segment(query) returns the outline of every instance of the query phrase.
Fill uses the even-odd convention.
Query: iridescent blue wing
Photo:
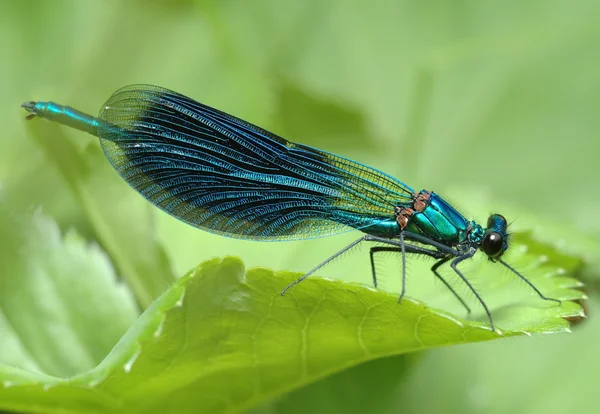
[[[260,128],[174,92],[150,85],[132,85],[119,90],[110,97],[98,116],[101,121],[99,136],[104,152],[117,172],[135,189],[156,206],[177,218],[196,227],[226,236],[264,240],[289,240],[318,237],[366,227],[382,220],[394,220],[394,208],[398,205],[411,203],[412,189],[384,173],[344,158],[307,146],[293,143]]]

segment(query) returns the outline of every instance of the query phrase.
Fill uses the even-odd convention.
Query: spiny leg
[[[453,257],[448,257],[442,259],[437,262],[432,266],[431,270],[439,280],[441,280],[444,284],[453,294],[461,303],[466,309],[469,315],[471,311],[469,307],[463,299],[437,271],[437,269],[451,259]]]
[[[445,257],[449,255],[456,257],[461,256],[462,253],[455,249],[424,236],[407,231],[403,231],[402,233],[405,239],[409,241],[414,241],[434,248],[439,252],[435,255],[431,255],[431,257],[436,257],[440,259]],[[398,246],[400,244],[397,242]]]
[[[406,231],[403,231],[403,240],[400,241],[395,238],[392,239],[378,236],[368,235],[364,236],[364,240],[394,246],[400,247],[404,244],[408,252],[409,245],[412,250],[411,253],[417,253],[426,255],[433,258],[440,259],[444,258],[449,255],[456,257],[460,256],[460,253],[456,250],[449,247],[433,241],[427,242],[429,239],[414,234]],[[409,244],[405,244],[404,240],[413,241],[424,244],[430,247],[433,247],[437,250],[431,250],[419,247]]]
[[[441,280],[444,284],[460,302],[465,308],[470,315],[471,309],[462,298],[453,288],[437,271],[438,268],[453,257],[448,257],[440,260],[432,266],[431,270],[437,278]],[[377,286],[377,280],[375,263],[374,258],[375,254],[379,252],[402,252],[400,247],[377,246],[370,249],[370,255],[373,283],[376,288]],[[437,254],[436,252],[416,246],[405,244],[406,252],[411,253],[424,254],[430,256],[432,253]]]
[[[406,254],[405,249],[406,247],[404,241],[404,236],[403,232],[400,232],[399,239],[400,237],[400,244],[402,260],[402,286],[401,293],[398,299],[398,303],[401,303],[403,297],[404,297],[406,289]]]
[[[381,252],[387,252],[402,253],[402,248],[398,247],[380,246],[370,247],[370,259],[373,281],[374,287],[378,288],[377,287],[377,280],[375,260],[375,254]],[[408,253],[415,253],[429,255],[433,252],[432,251],[416,246],[409,245],[405,245],[405,251]]]
[[[396,252],[400,249],[396,247],[392,247],[376,246],[371,248],[370,249],[370,260],[372,273],[373,283],[374,287],[377,288],[377,279],[375,263],[374,257],[375,253],[382,252]]]
[[[374,254],[378,252],[388,251],[389,252],[400,252],[402,257],[402,284],[401,293],[397,302],[400,303],[405,293],[406,287],[406,258],[405,254],[408,246],[405,245],[403,235],[404,234],[400,233],[400,247],[389,247],[377,246],[370,249],[370,256],[372,273],[374,286],[377,287],[377,281],[375,263],[374,258]],[[429,252],[428,250],[420,248],[416,246],[409,246],[411,247],[407,250],[411,253],[415,253],[421,250]]]
[[[390,239],[378,236],[366,235],[356,240],[327,259],[312,269],[301,277],[284,288],[281,292],[282,296],[293,286],[299,283],[333,260],[362,242],[367,241],[382,243],[394,246],[401,252],[403,257],[403,291],[399,299],[399,302],[404,294],[405,284],[405,252],[423,254],[433,258],[440,259],[444,257],[444,254],[438,250],[431,250],[409,244],[405,244],[403,234],[400,235],[400,240]],[[453,253],[455,252],[446,246],[441,246],[444,250],[448,250]],[[373,272],[374,282],[376,285],[376,276]],[[372,261],[372,269],[374,272],[374,265]]]
[[[370,255],[372,274],[373,278],[374,286],[377,287],[377,283],[376,268],[374,257],[376,253],[383,252],[389,252],[402,253],[402,248],[397,246],[396,244],[393,244],[394,247],[386,246],[377,246],[370,248]],[[431,257],[439,259],[439,252],[435,250],[430,250],[419,246],[408,244],[404,244],[405,252],[415,254],[422,254]]]
[[[464,255],[459,257],[458,257],[452,261],[451,266],[453,269],[459,276],[468,287],[474,294],[484,309],[489,319],[492,331],[496,331],[491,313],[487,305],[465,276],[458,270],[457,265],[464,260],[472,258],[476,251],[476,249]]]
[[[560,306],[562,303],[562,301],[558,299],[552,298],[547,297],[540,292],[528,279],[517,271],[511,266],[502,260],[500,258],[498,261],[510,270],[529,285],[542,299],[557,302]]]
[[[368,236],[364,236],[356,240],[327,259],[315,267],[298,279],[287,286],[281,291],[281,295],[284,296],[287,290],[293,286],[299,283],[333,260],[338,257],[342,254],[351,249],[363,241],[368,240]]]

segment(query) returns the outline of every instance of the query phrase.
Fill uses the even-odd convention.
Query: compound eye
[[[506,221],[505,217],[499,214],[492,214],[488,219],[487,228],[490,229],[506,229],[507,225],[507,221]]]
[[[496,257],[502,252],[503,248],[504,242],[503,238],[501,234],[497,232],[490,232],[484,236],[482,243],[482,249],[487,256],[492,257]]]

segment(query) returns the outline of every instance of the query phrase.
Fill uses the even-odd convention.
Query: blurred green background
[[[204,259],[230,254],[240,256],[249,265],[304,272],[357,236],[352,234],[302,242],[268,244],[228,239],[198,231],[151,207],[127,188],[99,155],[95,138],[38,120],[29,129],[19,104],[27,100],[52,100],[95,114],[116,88],[134,83],[150,83],[170,88],[298,142],[311,145],[375,166],[415,187],[434,190],[461,207],[465,214],[482,222],[495,205],[522,230],[547,223],[534,231],[567,245],[580,230],[596,241],[598,233],[600,126],[600,3],[592,0],[505,2],[455,1],[396,1],[350,2],[345,0],[167,1],[4,1],[0,7],[0,115],[3,127],[0,142],[0,202],[17,211],[40,207],[65,230],[73,228],[108,251],[119,274],[165,269],[178,277]],[[599,325],[593,317],[600,304],[593,296],[589,303],[591,317],[572,335],[517,339],[459,347],[375,361],[341,373],[254,410],[258,413],[343,412],[493,412],[553,413],[595,410],[600,361],[596,352]],[[355,253],[325,269],[322,275],[370,283],[367,258]],[[169,278],[159,279],[140,301],[143,306],[168,286]],[[384,286],[394,289],[398,284],[389,274]],[[133,255],[139,260],[131,262],[121,256]],[[45,138],[34,138],[33,127]]]

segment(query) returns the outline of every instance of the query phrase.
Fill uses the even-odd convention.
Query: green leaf
[[[104,253],[95,245],[89,245],[71,230],[62,238],[56,224],[45,217],[38,211],[30,218],[15,216],[1,207],[0,234],[1,240],[12,240],[0,250],[0,363],[26,370],[38,380],[48,380],[47,375],[58,377],[68,377],[95,367],[114,346],[138,316],[136,306],[128,289],[117,281],[111,265]],[[11,375],[1,368],[0,376],[10,384]]]
[[[175,279],[167,256],[161,244],[155,239],[153,229],[154,212],[152,206],[121,180],[111,168],[97,142],[77,146],[70,141],[63,128],[48,122],[30,122],[31,134],[50,160],[56,165],[81,208],[85,213],[99,239],[134,292],[139,303],[145,308],[165,290]],[[93,139],[85,136],[81,139]]]
[[[364,414],[367,406],[369,413],[393,413],[399,411],[398,407],[402,407],[402,413],[405,409],[405,404],[396,397],[404,381],[410,381],[412,372],[419,367],[418,363],[429,353],[413,353],[374,360],[342,371],[323,380],[289,393],[250,412],[252,414],[273,414],[277,413],[294,414],[302,414],[311,412],[333,414],[341,413],[348,414],[353,413]]]
[[[487,297],[502,334],[491,331],[484,316],[468,321],[409,298],[398,304],[397,295],[354,284],[313,277],[296,286],[284,298],[280,294],[281,289],[301,274],[286,272],[274,273],[268,269],[256,268],[245,272],[242,262],[236,258],[214,259],[203,263],[176,283],[147,309],[105,359],[93,369],[71,377],[31,376],[28,372],[3,369],[0,374],[5,387],[0,389],[0,400],[7,409],[24,408],[24,400],[48,410],[115,412],[239,412],[275,396],[313,382],[330,374],[372,359],[435,347],[481,341],[524,334],[568,331],[568,322],[562,318],[582,315],[581,307],[569,300],[583,299],[583,293],[573,289],[579,283],[567,276],[578,268],[579,260],[558,254],[548,246],[537,246],[531,254],[523,248],[512,258],[517,265],[529,263],[527,275],[547,295],[565,300],[561,306],[542,301],[528,290],[520,292],[514,283],[500,283],[492,278],[493,291]],[[492,277],[501,274],[500,266],[489,267]],[[546,254],[546,260],[538,260],[540,251]]]
[[[339,0],[298,2],[213,2],[214,13],[207,15],[205,2],[187,1],[173,2],[133,2],[124,7],[118,2],[35,2],[8,2],[0,15],[5,40],[5,63],[0,68],[3,96],[0,105],[4,129],[0,145],[0,190],[7,199],[15,198],[7,183],[12,182],[19,193],[37,175],[46,197],[55,199],[69,225],[80,223],[69,215],[83,210],[60,192],[48,162],[37,162],[40,157],[23,130],[19,103],[27,99],[50,99],[82,109],[97,108],[116,87],[142,81],[167,86],[271,129],[280,115],[273,102],[273,79],[284,78],[305,94],[359,110],[362,121],[357,124],[386,157],[351,147],[334,151],[385,170],[409,184],[439,191],[454,183],[486,187],[496,199],[516,204],[513,215],[494,203],[481,203],[487,215],[493,207],[532,232],[515,240],[528,244],[532,267],[538,266],[547,249],[532,246],[539,239],[589,263],[582,276],[598,275],[598,204],[600,200],[597,169],[600,92],[598,54],[590,53],[597,46],[599,2],[587,0],[572,2],[438,2],[411,3],[388,1],[377,5]],[[598,335],[584,335],[582,330],[600,332],[593,317],[576,334],[454,347],[423,354],[424,360],[406,383],[387,388],[372,386],[371,399],[378,402],[396,396],[391,412],[593,412],[597,405],[595,395]],[[182,234],[204,234],[162,215],[172,237],[167,245],[181,274],[202,258],[232,253],[244,255],[244,261],[288,269],[306,269],[343,245],[338,239],[271,245],[200,236],[182,238]],[[87,413],[120,407],[120,402],[96,394],[96,389],[64,387],[62,392],[43,393],[21,387],[23,411],[43,411],[52,400],[61,412],[76,392]],[[492,279],[507,284],[499,289],[526,297],[531,290],[491,264],[464,264],[496,315],[505,294],[494,300]],[[418,260],[411,260],[408,295],[463,316],[446,291],[447,303],[419,289],[422,277],[432,278]],[[333,277],[366,281],[369,272],[354,265],[368,262],[358,253],[323,271]],[[346,387],[328,407],[379,408],[368,400],[350,400],[347,395],[355,390]],[[288,113],[280,131],[294,131],[297,142],[311,142],[312,125],[306,133]],[[373,385],[381,370],[355,370],[357,389],[362,382]],[[458,192],[446,192],[453,202],[464,202],[464,214],[474,213],[471,201]],[[128,242],[126,260],[154,259]],[[0,356],[16,344],[5,336],[6,320],[1,320]],[[336,132],[344,129],[319,117],[320,129]],[[115,235],[127,237],[126,229],[137,221],[128,219]],[[26,205],[45,201],[40,194],[32,191]],[[138,244],[154,239],[152,232],[141,232]],[[19,170],[36,165],[25,178],[17,181]],[[43,136],[55,147],[61,144],[45,131]],[[3,250],[12,248],[13,238],[3,238]],[[577,232],[572,223],[591,232],[587,237]],[[531,271],[525,260],[517,260],[520,269]],[[138,271],[142,278],[154,268]],[[480,311],[473,318],[486,322]],[[33,368],[19,374],[29,378]],[[536,213],[531,221],[525,209]],[[303,109],[290,105],[285,111]],[[317,146],[332,149],[329,142]],[[98,237],[108,250],[105,237]],[[190,253],[180,259],[182,249]]]

